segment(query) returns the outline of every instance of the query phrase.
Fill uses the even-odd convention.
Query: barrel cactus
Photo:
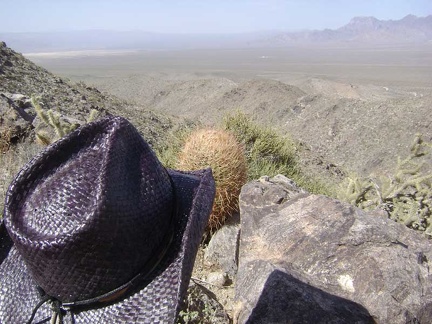
[[[211,129],[201,129],[194,132],[186,139],[184,147],[180,153],[176,168],[182,170],[189,170],[200,169],[208,167],[212,169],[216,185],[216,192],[214,204],[207,228],[207,233],[213,233],[225,223],[226,219],[238,211],[238,200],[241,188],[247,179],[247,175],[246,160],[243,148],[232,134],[226,131]]]

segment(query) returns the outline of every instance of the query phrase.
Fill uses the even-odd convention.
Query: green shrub
[[[432,236],[432,174],[430,169],[425,162],[425,158],[430,152],[431,143],[424,142],[421,135],[416,135],[409,154],[407,158],[403,159],[398,158],[397,165],[394,174],[389,176],[384,176],[363,178],[355,176],[348,177],[341,185],[338,191],[338,198],[366,210],[373,210],[378,208],[387,212],[389,218],[402,223],[409,227],[420,231],[424,231],[427,235]]]
[[[235,134],[236,138],[245,145],[247,161],[249,165],[248,179],[256,179],[263,175],[273,176],[280,173],[290,176],[298,172],[296,160],[296,147],[293,141],[287,137],[283,137],[276,133],[273,129],[261,127],[254,123],[245,115],[241,113],[233,115],[228,115],[224,120],[224,128],[229,131]]]
[[[271,177],[280,174],[284,175],[293,180],[300,186],[312,193],[329,195],[333,195],[331,189],[322,183],[320,180],[304,174],[301,169],[298,163],[298,156],[297,147],[294,141],[288,136],[282,136],[274,129],[261,126],[254,122],[247,116],[244,113],[239,112],[224,117],[224,128],[234,134],[239,141],[245,145],[246,156],[248,165],[248,180],[257,179],[262,176],[266,175]]]
[[[188,289],[187,296],[184,301],[183,306],[179,313],[177,324],[192,324],[213,323],[217,322],[218,309],[214,306],[218,302],[209,295],[206,295],[205,292],[209,290],[201,286],[202,288],[195,284],[191,284]]]
[[[155,152],[162,164],[166,167],[171,168],[175,168],[178,161],[179,154],[183,147],[186,139],[196,127],[196,125],[187,124],[179,127],[173,130],[168,134],[167,139],[164,143],[159,143],[159,145],[155,148]]]

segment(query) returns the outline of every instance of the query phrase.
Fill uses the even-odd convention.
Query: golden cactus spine
[[[216,185],[216,192],[214,204],[207,228],[208,232],[212,233],[223,225],[228,217],[238,211],[238,200],[241,188],[247,179],[247,173],[246,160],[243,147],[237,141],[233,135],[227,131],[211,129],[202,129],[194,132],[186,139],[185,144],[180,154],[176,167],[181,170],[194,170],[209,167],[212,169]]]

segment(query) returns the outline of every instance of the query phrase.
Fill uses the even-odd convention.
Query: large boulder
[[[327,197],[302,193],[294,195],[287,189],[288,183],[276,182],[270,181],[255,181],[244,185],[240,196],[241,230],[239,257],[239,267],[236,280],[236,295],[239,323],[432,323],[432,277],[429,272],[432,258],[431,242],[418,233],[388,219],[377,213],[364,211]],[[281,197],[285,191],[287,198]]]

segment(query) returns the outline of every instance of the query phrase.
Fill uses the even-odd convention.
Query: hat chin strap
[[[51,319],[51,324],[63,324],[63,315],[69,311],[74,307],[91,305],[97,303],[106,303],[114,301],[122,296],[140,281],[141,281],[150,275],[160,263],[166,254],[173,240],[174,234],[172,220],[168,232],[160,245],[159,252],[154,254],[147,262],[142,271],[126,283],[105,294],[89,299],[66,303],[63,303],[55,297],[49,296],[41,287],[36,286],[39,293],[40,293],[41,299],[33,310],[30,318],[27,322],[27,324],[31,324],[39,308],[45,303],[49,302],[53,311]]]
[[[31,324],[38,310],[41,306],[47,302],[51,302],[51,307],[53,312],[50,323],[53,324],[63,324],[63,314],[65,311],[62,307],[61,302],[58,300],[44,293],[42,289],[39,287],[37,287],[41,295],[41,299],[38,304],[34,308],[30,318],[27,322],[27,324]]]

